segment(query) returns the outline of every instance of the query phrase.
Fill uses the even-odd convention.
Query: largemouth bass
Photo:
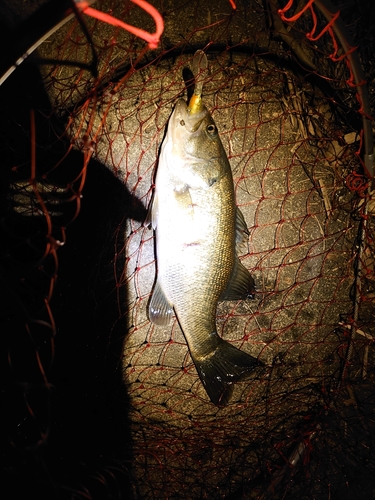
[[[208,395],[215,405],[228,404],[233,384],[260,364],[257,359],[241,351],[222,339],[216,332],[216,308],[219,300],[235,300],[251,296],[254,291],[253,279],[237,257],[236,246],[247,232],[243,216],[236,206],[232,172],[213,119],[196,91],[189,102],[189,107],[182,98],[177,102],[169,120],[167,132],[161,147],[151,211],[151,221],[156,234],[157,278],[152,297],[149,304],[149,318],[155,325],[167,325],[175,313],[186,340],[198,373]]]

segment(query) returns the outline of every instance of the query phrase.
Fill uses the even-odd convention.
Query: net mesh
[[[353,64],[329,22],[314,2],[292,2],[283,22],[278,12],[287,2],[238,2],[235,14],[226,0],[214,4],[195,0],[155,4],[164,17],[165,29],[159,50],[151,51],[139,40],[121,29],[84,17],[90,41],[75,18],[40,47],[35,63],[52,59],[59,62],[40,65],[41,81],[33,64],[21,66],[0,90],[9,120],[1,127],[4,162],[2,273],[4,342],[5,402],[10,409],[6,439],[11,477],[24,474],[39,487],[62,498],[354,498],[369,498],[374,492],[374,324],[374,199],[360,154],[365,140],[361,118],[364,104],[354,82]],[[179,97],[186,98],[194,52],[199,48],[206,50],[210,70],[204,81],[203,98],[216,123],[233,172],[237,202],[249,228],[249,238],[239,257],[256,281],[257,293],[253,301],[222,302],[218,304],[217,329],[221,337],[264,362],[265,366],[252,380],[237,383],[229,406],[218,409],[207,399],[176,318],[170,327],[154,327],[146,316],[155,277],[154,233],[144,223],[152,192],[159,149],[172,108]],[[351,35],[359,43],[373,107],[374,69],[372,57],[374,8],[352,0],[340,12]],[[94,6],[152,32],[153,20],[132,3],[99,1]],[[84,67],[97,59],[97,77]]]

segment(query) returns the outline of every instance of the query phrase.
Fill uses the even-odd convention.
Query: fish
[[[190,353],[202,383],[212,403],[223,407],[229,403],[234,384],[262,364],[258,359],[238,349],[218,335],[216,325],[216,309],[219,301],[245,299],[253,296],[255,289],[254,280],[238,258],[237,249],[249,233],[244,218],[236,204],[232,171],[215,123],[201,98],[202,86],[197,84],[188,105],[182,98],[178,100],[169,119],[166,135],[161,145],[149,221],[155,231],[157,273],[156,280],[148,308],[148,315],[151,322],[158,326],[167,326],[175,315],[187,342]],[[205,73],[207,59],[200,52],[198,66]]]

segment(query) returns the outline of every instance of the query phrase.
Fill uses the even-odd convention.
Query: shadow
[[[122,471],[121,477],[130,469],[131,457],[131,442],[128,421],[128,399],[122,377],[121,363],[123,343],[127,327],[125,314],[126,290],[124,286],[116,286],[115,275],[121,276],[125,262],[124,252],[114,260],[116,251],[122,252],[122,236],[125,232],[124,222],[133,210],[133,217],[145,218],[145,210],[132,198],[123,185],[114,178],[110,172],[95,162],[90,162],[81,211],[76,221],[69,227],[67,244],[59,252],[59,274],[51,304],[57,326],[56,353],[50,377],[56,388],[51,399],[51,430],[49,444],[54,471],[58,477],[65,470],[65,482],[73,482],[77,487],[86,477],[88,490],[91,482],[96,492],[100,484],[96,477],[104,474],[107,469],[116,468]],[[125,498],[129,498],[129,479],[116,477],[119,489]],[[101,485],[103,490],[99,498],[111,498],[109,485]],[[119,243],[115,241],[119,231]]]
[[[189,103],[192,96],[194,92],[195,84],[195,78],[192,72],[189,67],[184,67],[182,73],[183,78],[185,85],[185,86],[187,93],[187,102]]]
[[[6,422],[2,430],[3,491],[11,492],[9,498],[16,499],[34,495],[37,499],[94,498],[132,498],[131,471],[132,449],[128,415],[129,402],[122,376],[121,364],[123,341],[126,334],[126,288],[114,279],[122,274],[125,261],[123,238],[127,217],[143,222],[147,210],[107,168],[93,160],[89,163],[79,215],[66,229],[66,244],[57,250],[58,264],[57,277],[50,305],[56,328],[56,336],[51,343],[50,317],[45,302],[56,268],[50,254],[39,260],[46,243],[46,217],[27,216],[15,211],[15,197],[10,195],[13,186],[30,176],[30,109],[35,109],[36,162],[39,173],[50,172],[59,162],[58,173],[49,175],[51,180],[67,186],[83,168],[83,154],[73,150],[65,157],[69,144],[67,140],[57,140],[53,114],[37,69],[30,65],[22,65],[0,88],[0,150],[2,161],[0,199],[0,254],[1,402],[1,407],[6,409]],[[60,215],[51,217],[54,231],[61,235],[60,225],[71,219],[76,203],[63,201]]]

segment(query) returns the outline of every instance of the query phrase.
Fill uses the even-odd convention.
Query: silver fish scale
[[[230,169],[224,178],[205,192],[192,192],[192,199],[195,206],[192,224],[199,239],[197,243],[187,243],[185,248],[176,248],[174,254],[176,258],[174,262],[168,261],[165,266],[159,263],[159,275],[165,287],[165,292],[173,304],[182,329],[188,341],[190,349],[202,356],[208,333],[215,332],[216,307],[220,296],[228,281],[234,260],[234,238],[235,210],[231,174]],[[201,225],[202,216],[207,220],[216,219],[216,224]],[[170,237],[173,238],[173,225],[167,225],[171,232]],[[176,224],[180,216],[175,214]]]

